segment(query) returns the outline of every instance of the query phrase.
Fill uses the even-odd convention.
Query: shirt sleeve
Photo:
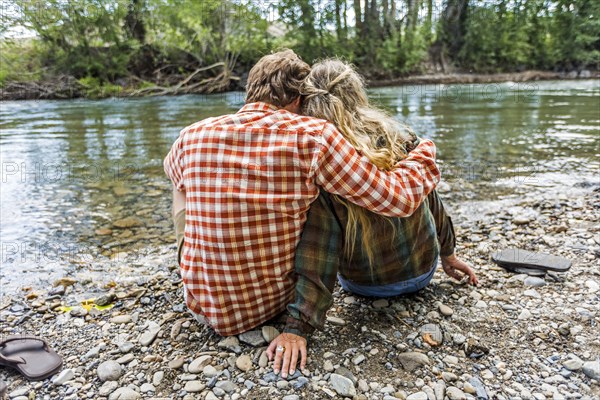
[[[184,170],[183,149],[183,138],[187,128],[181,131],[179,136],[172,146],[170,151],[164,160],[163,166],[166,174],[171,180],[174,186],[180,191],[184,191],[185,189],[183,174]]]
[[[427,196],[436,186],[440,178],[440,173],[435,161],[436,146],[429,140],[422,140],[416,148],[409,153],[408,157],[398,163],[392,171],[382,171],[370,162],[368,158],[359,154],[355,149],[332,124],[327,123],[322,131],[321,142],[322,147],[314,166],[314,173],[317,184],[321,185],[327,191],[341,196],[358,205],[382,215],[404,217],[412,215]]]
[[[326,313],[333,303],[333,298],[332,294],[336,279],[342,251],[342,241],[343,237],[340,223],[335,214],[328,194],[322,191],[316,201],[311,204],[301,238],[295,253],[296,291],[295,302],[287,305],[288,317],[284,331],[306,337],[316,329],[323,329],[326,317]]]
[[[429,207],[435,222],[437,235],[440,245],[440,256],[448,256],[453,254],[455,249],[456,243],[455,233],[452,221],[449,215],[445,211],[444,206],[436,191],[434,190],[429,194],[428,199]]]

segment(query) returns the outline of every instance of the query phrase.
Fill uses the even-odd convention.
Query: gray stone
[[[127,353],[131,351],[134,347],[134,344],[130,342],[123,342],[119,344],[119,350],[123,353]]]
[[[442,380],[438,380],[434,386],[434,394],[437,400],[444,400],[445,395],[446,385],[444,381]]]
[[[235,364],[237,368],[244,372],[245,372],[249,371],[252,367],[252,360],[250,356],[245,354],[243,354],[236,359]]]
[[[570,358],[572,359],[567,360],[562,364],[564,368],[565,368],[570,371],[576,371],[580,370],[583,366],[584,362],[580,359],[576,359]]]
[[[216,387],[221,389],[227,393],[231,393],[235,391],[237,387],[234,383],[229,380],[223,380],[225,381],[220,381],[216,383]]]
[[[108,396],[118,388],[118,383],[115,381],[106,381],[100,388],[98,392],[98,395],[103,397],[107,397]]]
[[[203,369],[202,371],[205,377],[211,378],[218,375],[219,373],[216,369],[216,368],[211,365],[206,365]]]
[[[113,317],[109,320],[111,323],[118,324],[125,324],[130,323],[132,319],[131,315],[126,315],[128,314],[124,315],[118,315]]]
[[[379,309],[389,307],[389,303],[388,300],[384,299],[380,299],[373,301],[372,305],[373,307],[374,308]]]
[[[600,381],[600,359],[598,359],[599,360],[585,362],[582,367],[583,372],[587,377]]]
[[[148,383],[145,383],[140,386],[140,391],[144,393],[151,392],[155,392],[155,388],[152,384]]]
[[[480,400],[488,400],[489,397],[486,389],[481,381],[481,380],[476,377],[472,377],[469,381],[470,384],[475,388],[476,392],[476,397]]]
[[[160,329],[160,325],[153,321],[148,321],[148,323],[145,332],[141,334],[138,340],[142,346],[148,346],[153,343],[157,336]]]
[[[541,287],[546,285],[546,281],[542,278],[533,276],[528,276],[524,281],[524,285],[526,286]]]
[[[398,355],[398,358],[404,369],[410,372],[425,365],[431,364],[429,358],[424,354],[416,352],[406,352]]]
[[[428,397],[426,393],[422,391],[420,391],[410,395],[405,399],[408,400],[428,400]]]
[[[191,380],[193,381],[188,381],[185,383],[184,390],[190,393],[195,393],[200,392],[205,389],[206,385],[201,382],[203,381],[195,380]]]
[[[240,346],[238,338],[234,336],[230,336],[220,341],[217,345],[219,348],[223,348],[234,352],[238,354],[241,353],[242,350]]]
[[[332,316],[327,316],[326,319],[328,322],[334,325],[342,326],[346,324],[346,321],[341,318],[336,317]]]
[[[266,342],[263,336],[262,331],[255,330],[241,333],[238,337],[241,342],[248,344],[252,346],[257,347],[264,345]]]
[[[356,390],[352,381],[346,377],[335,373],[330,375],[329,382],[330,380],[330,387],[341,396],[346,397],[352,397],[356,395]]]
[[[341,366],[335,370],[335,372],[336,374],[341,375],[351,380],[354,385],[356,385],[357,381],[357,379],[349,369],[343,366]]]
[[[439,310],[441,314],[445,316],[449,316],[453,315],[453,309],[446,305],[442,304],[439,305]]]
[[[212,363],[212,356],[208,355],[202,355],[191,362],[188,367],[188,372],[192,374],[198,374],[202,371],[204,367]]]
[[[261,332],[262,330],[262,335],[264,340],[268,343],[272,342],[276,337],[280,335],[280,332],[275,328],[271,326],[263,326]]]
[[[155,386],[159,386],[164,378],[164,371],[157,371],[153,374],[152,383]]]
[[[139,393],[128,387],[123,387],[116,390],[112,393],[109,395],[108,399],[111,400],[136,400],[141,398],[141,395]]]
[[[456,387],[452,386],[446,389],[446,396],[451,400],[465,400],[466,396],[464,392]]]
[[[299,396],[294,394],[295,395],[288,395],[283,397],[282,400],[300,400],[300,398]]]
[[[52,383],[55,385],[62,385],[68,381],[72,380],[75,376],[74,371],[71,369],[64,369],[56,376],[52,378]]]
[[[120,364],[114,361],[110,360],[102,363],[98,366],[97,370],[97,374],[99,378],[102,382],[109,381],[116,381],[120,378],[123,373],[123,370]]]

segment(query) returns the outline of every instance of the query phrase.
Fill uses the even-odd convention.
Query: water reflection
[[[72,255],[85,247],[89,258],[110,257],[116,252],[151,243],[172,243],[170,216],[170,186],[162,170],[162,160],[182,128],[203,118],[236,111],[244,102],[243,93],[234,92],[209,96],[188,96],[134,99],[4,102],[0,104],[0,152],[2,164],[0,239],[2,243],[2,266],[0,277],[3,287],[19,271],[59,271],[78,260]],[[597,181],[600,113],[600,83],[591,81],[538,82],[530,84],[507,83],[484,85],[422,85],[383,88],[370,91],[373,100],[415,129],[418,134],[435,140],[444,179],[461,189],[453,192],[451,202],[468,198],[493,199],[502,194],[547,185],[573,186],[576,182]],[[139,226],[116,228],[114,222],[129,217],[139,219]],[[60,254],[40,261],[39,254]],[[31,256],[36,247],[38,258]]]

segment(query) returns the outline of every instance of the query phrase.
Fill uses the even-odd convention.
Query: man
[[[435,147],[431,141],[423,140],[415,150],[392,171],[380,171],[357,153],[334,126],[323,120],[298,115],[301,105],[300,86],[311,69],[292,50],[286,50],[262,58],[251,70],[248,78],[246,105],[236,114],[206,119],[184,128],[164,161],[165,171],[174,184],[173,210],[177,227],[185,229],[179,255],[186,304],[195,317],[222,335],[234,335],[256,327],[284,311],[295,298],[294,255],[310,204],[317,199],[320,187],[380,214],[391,216],[410,216],[439,181],[439,171],[435,163]],[[306,342],[293,327],[270,343],[275,351],[275,373],[283,359],[294,365],[300,355],[302,369],[306,361]]]

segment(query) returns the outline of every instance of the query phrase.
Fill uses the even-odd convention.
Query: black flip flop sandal
[[[31,380],[42,380],[56,373],[62,367],[62,359],[55,351],[50,348],[45,340],[34,336],[24,335],[14,335],[0,341],[0,365],[14,368],[27,378]]]
[[[500,251],[492,255],[492,261],[503,268],[511,272],[522,273],[535,276],[541,276],[545,275],[547,271],[564,272],[570,269],[572,263],[568,259],[543,253],[536,253],[521,249],[512,248]]]

